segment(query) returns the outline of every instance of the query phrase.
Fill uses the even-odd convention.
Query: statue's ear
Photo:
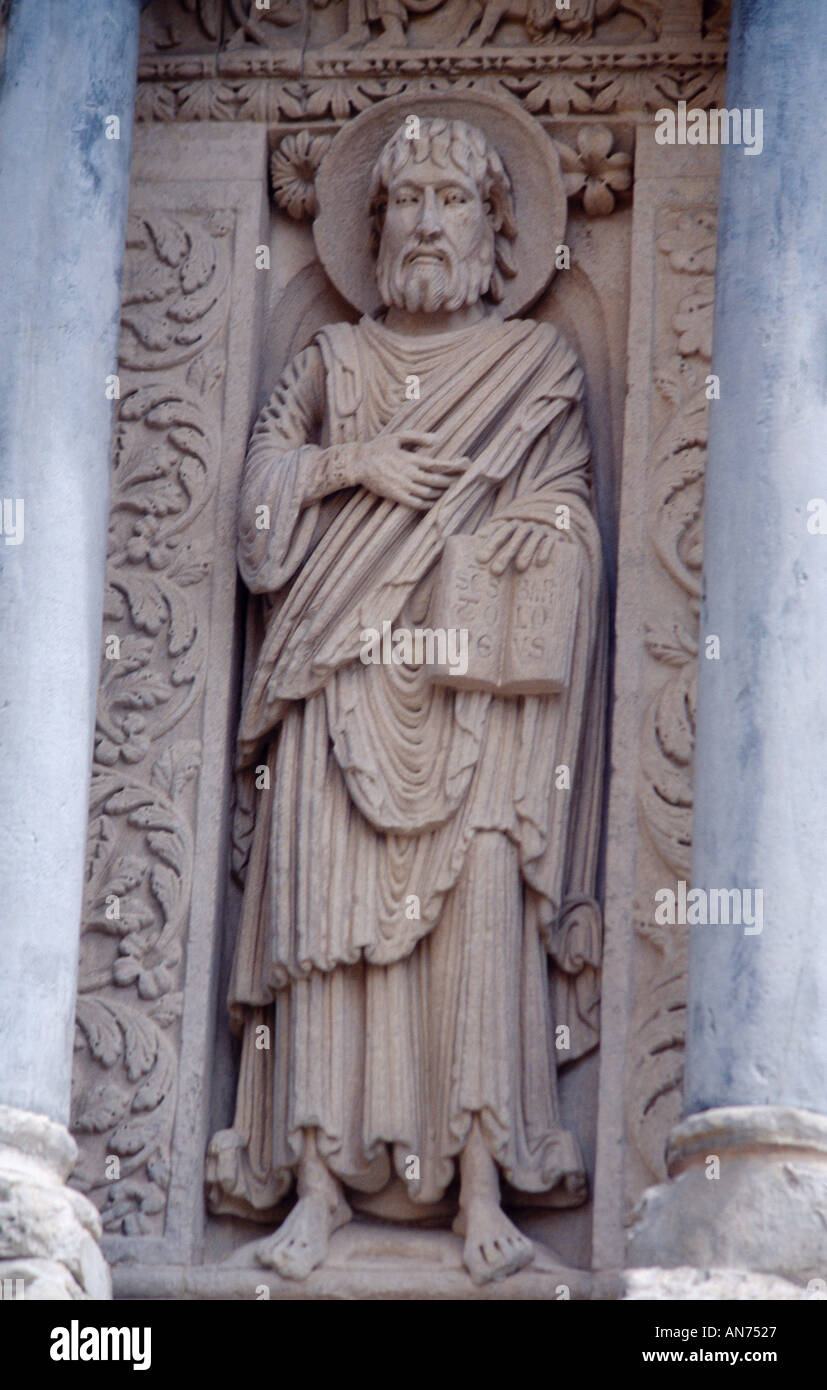
[[[496,189],[492,189],[488,195],[483,201],[483,206],[489,222],[495,234],[501,230],[503,222],[503,213],[502,200],[498,195]]]

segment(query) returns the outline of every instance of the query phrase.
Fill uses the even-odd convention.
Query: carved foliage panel
[[[130,1235],[157,1234],[163,1229],[174,1113],[186,935],[192,882],[195,793],[202,758],[201,721],[209,645],[207,617],[219,461],[234,220],[233,211],[156,211],[131,215],[128,230],[112,462],[112,490],[103,643],[92,782],[77,1014],[72,1126],[82,1154],[72,1181],[99,1204],[107,1231]]]
[[[707,201],[661,209],[656,230],[656,308],[652,442],[647,475],[649,601],[644,633],[647,658],[644,676],[637,799],[649,852],[640,858],[635,924],[637,934],[630,1011],[627,1131],[649,1178],[663,1178],[665,1139],[680,1113],[685,1027],[687,927],[655,924],[655,891],[689,878],[692,822],[692,769],[702,550],[703,491],[709,402],[716,389],[710,370],[714,285],[716,219],[713,189]]]

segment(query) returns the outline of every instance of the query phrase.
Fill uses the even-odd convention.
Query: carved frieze
[[[522,45],[563,46],[598,41],[622,43],[655,41],[661,29],[662,0],[378,0],[267,0],[267,4],[249,0],[154,0],[145,24],[144,46],[151,51],[214,46],[232,50],[252,46],[278,51],[331,49],[370,51],[467,48],[472,50],[487,45],[510,47]]]
[[[681,5],[678,25],[668,0],[570,0],[565,9],[552,0],[388,0],[368,4],[366,0],[272,0],[268,8],[241,0],[154,0],[144,18],[137,110],[138,120],[256,120],[283,127],[326,120],[338,124],[386,97],[440,84],[472,86],[517,97],[534,115],[611,115],[651,112],[682,99],[699,108],[722,103],[727,17],[724,0]]]
[[[321,120],[338,124],[388,96],[458,86],[502,92],[519,100],[531,114],[557,116],[590,114],[605,117],[635,113],[647,114],[682,101],[704,109],[724,103],[725,49],[718,43],[690,49],[635,50],[621,56],[616,50],[515,50],[513,55],[478,52],[466,58],[445,54],[408,58],[312,59],[287,61],[262,50],[218,58],[154,56],[142,61],[136,101],[137,120],[255,120],[286,128]]]

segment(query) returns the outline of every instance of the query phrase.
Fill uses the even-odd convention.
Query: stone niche
[[[144,14],[122,316],[118,401],[113,443],[111,535],[92,790],[73,1093],[73,1128],[81,1156],[72,1181],[100,1207],[117,1295],[125,1297],[602,1297],[600,1279],[624,1266],[624,1223],[644,1187],[663,1176],[664,1139],[679,1110],[686,943],[653,924],[654,890],[687,875],[690,842],[693,702],[717,185],[716,150],[655,144],[654,111],[682,100],[702,108],[723,103],[725,6],[696,0],[572,0],[569,9],[481,0],[381,5],[274,0],[268,12],[245,0],[153,0]],[[337,132],[363,112],[394,98],[416,113],[418,97],[481,92],[515,108],[553,143],[568,201],[567,262],[526,314],[561,330],[583,366],[599,525],[613,614],[609,732],[598,883],[603,919],[600,1044],[559,1072],[560,1122],[579,1139],[588,1178],[588,1200],[564,1210],[523,1194],[508,1212],[535,1243],[535,1261],[503,1281],[475,1286],[461,1264],[462,1243],[441,1208],[417,1223],[383,1219],[381,1204],[335,1233],[327,1261],[303,1282],[260,1268],[247,1248],[274,1227],[208,1211],[204,1160],[211,1135],[232,1123],[240,1050],[229,1029],[226,999],[241,902],[239,877],[249,830],[233,767],[251,615],[236,565],[237,500],[251,425],[285,367],[325,324],[358,320],[321,265],[313,235],[316,173]]]

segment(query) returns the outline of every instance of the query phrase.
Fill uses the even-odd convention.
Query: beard
[[[414,238],[406,242],[393,260],[390,256],[384,237],[380,246],[376,269],[377,284],[384,304],[405,310],[409,313],[433,313],[443,309],[451,311],[476,302],[489,288],[494,267],[494,237],[480,242],[475,251],[464,260],[460,260],[450,245],[443,240],[435,248]],[[417,249],[439,252],[440,260],[408,260]]]

